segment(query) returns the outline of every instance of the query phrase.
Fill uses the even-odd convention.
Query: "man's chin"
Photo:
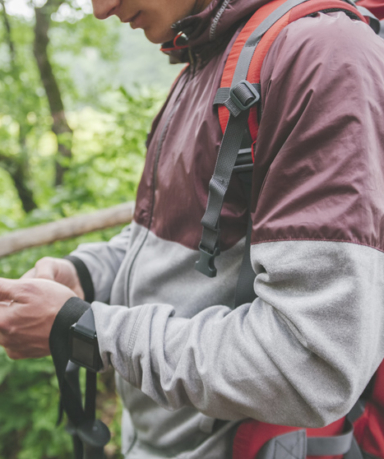
[[[151,43],[158,44],[162,44],[173,40],[176,34],[173,30],[170,30],[164,33],[157,33],[149,28],[148,29],[144,29],[144,33],[146,37]]]

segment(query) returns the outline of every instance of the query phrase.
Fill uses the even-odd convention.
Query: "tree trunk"
[[[37,206],[34,200],[33,193],[28,185],[28,172],[27,167],[19,158],[15,157],[11,157],[4,155],[0,153],[0,163],[3,167],[10,175],[13,181],[18,194],[22,204],[23,209],[27,213],[37,208]]]
[[[0,4],[2,5],[3,13],[3,19],[6,32],[6,39],[10,52],[11,62],[13,67],[14,67],[16,58],[15,57],[15,49],[11,36],[11,28],[6,11],[4,0],[0,0]]]
[[[72,142],[72,131],[69,126],[66,119],[64,107],[59,87],[49,60],[48,52],[49,38],[48,34],[51,21],[51,17],[52,13],[56,12],[64,0],[48,0],[46,4],[39,8],[35,7],[35,14],[36,18],[35,31],[34,52],[41,78],[48,100],[53,121],[52,130],[57,137],[58,143],[58,156],[56,162],[56,171],[55,186],[63,184],[63,177],[65,172],[68,168],[61,164],[61,160],[72,156],[71,146]]]
[[[28,186],[29,176],[29,162],[28,153],[26,147],[26,141],[25,137],[22,133],[22,127],[19,122],[20,128],[19,142],[20,148],[20,156],[16,157],[11,157],[0,153],[0,164],[10,175],[13,181],[24,210],[27,213],[37,208],[32,191]],[[3,11],[3,20],[5,28],[5,38],[9,49],[12,73],[14,77],[18,79],[20,78],[19,71],[16,60],[16,50],[12,38],[12,32],[11,27],[6,10],[4,0],[0,0]]]

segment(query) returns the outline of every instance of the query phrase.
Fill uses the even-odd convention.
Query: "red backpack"
[[[233,447],[233,459],[256,459],[280,458],[292,459],[291,455],[298,459],[308,457],[319,457],[323,459],[340,458],[344,456],[348,459],[363,459],[384,458],[384,364],[382,363],[372,379],[368,389],[347,416],[325,427],[316,429],[303,429],[295,427],[273,425],[250,419],[241,423],[235,437]]]
[[[214,259],[218,254],[218,237],[213,230],[217,228],[223,199],[233,170],[243,179],[248,175],[248,190],[251,185],[249,170],[253,169],[248,157],[253,156],[258,130],[258,120],[261,116],[259,103],[261,68],[265,57],[273,42],[284,27],[297,19],[322,11],[344,11],[349,15],[371,24],[372,28],[378,33],[381,24],[367,11],[357,10],[353,3],[340,0],[274,0],[261,7],[244,26],[231,50],[222,76],[221,87],[215,100],[215,104],[219,105],[219,118],[224,136],[214,174],[211,181],[207,209],[202,221],[204,229],[200,247],[201,257],[196,268],[212,278],[216,273]],[[384,458],[384,360],[361,398],[347,416],[323,428],[309,429],[268,424],[251,419],[242,422],[237,430],[233,446],[233,459],[303,459],[307,457],[333,458],[360,459]],[[236,305],[253,298],[252,284],[246,274],[250,270],[249,254],[244,256],[241,279],[245,277],[244,281],[239,280],[236,296]],[[235,146],[233,139],[241,131],[239,126],[248,123],[251,148],[243,148],[244,139],[238,139]],[[361,4],[368,3],[373,4],[375,0],[363,0]],[[244,57],[245,51],[249,54],[248,58]],[[226,136],[233,141],[225,141]],[[222,165],[225,161],[231,165]]]

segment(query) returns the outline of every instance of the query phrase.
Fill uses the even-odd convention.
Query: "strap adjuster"
[[[204,249],[200,242],[199,247],[200,254],[200,258],[195,264],[195,269],[208,277],[213,278],[211,277],[216,277],[217,271],[214,263],[215,257],[220,254],[220,250],[218,246],[212,251],[214,252],[210,252],[206,249]]]
[[[236,86],[230,89],[230,98],[239,109],[243,111],[247,110],[254,105],[260,100],[260,94],[252,84],[246,80],[241,80]]]

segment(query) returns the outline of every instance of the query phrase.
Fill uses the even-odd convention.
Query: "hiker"
[[[172,61],[190,63],[175,83],[148,136],[146,164],[138,190],[134,222],[108,243],[82,244],[64,260],[44,258],[20,280],[0,280],[0,301],[9,302],[0,313],[0,341],[11,358],[37,357],[50,354],[49,344],[67,348],[68,329],[92,308],[103,371],[111,365],[116,371],[117,389],[123,401],[122,448],[126,459],[176,458],[191,459],[232,458],[235,435],[248,417],[269,425],[317,428],[336,423],[350,411],[384,359],[384,122],[384,41],[352,13],[332,9],[297,19],[280,30],[263,60],[260,83],[262,107],[256,143],[251,139],[253,162],[252,192],[250,206],[239,174],[233,174],[220,215],[220,233],[213,227],[221,252],[205,266],[212,278],[197,271],[194,263],[212,254],[201,241],[203,219],[223,133],[214,101],[234,42],[253,13],[273,2],[262,0],[93,0],[94,14],[101,20],[113,15],[144,31],[149,41],[162,44]],[[236,288],[246,245],[249,206],[251,211],[250,260],[254,272],[253,299],[234,307]]]

